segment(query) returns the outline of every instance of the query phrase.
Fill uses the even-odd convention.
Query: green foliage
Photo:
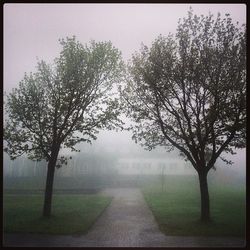
[[[99,129],[105,128],[110,129],[116,128],[122,125],[122,121],[118,117],[120,113],[118,100],[114,90],[115,84],[119,82],[121,77],[123,65],[120,52],[112,46],[111,42],[97,42],[92,41],[89,45],[84,46],[73,37],[60,40],[62,50],[58,58],[55,59],[53,65],[49,65],[42,61],[38,62],[37,69],[35,73],[26,74],[20,83],[18,88],[16,88],[7,96],[7,100],[5,108],[6,112],[4,132],[4,138],[7,143],[5,150],[13,159],[26,152],[30,159],[51,159],[52,147],[67,147],[75,150],[74,145],[82,141],[89,142],[95,139]],[[65,158],[60,160],[59,165],[68,162]]]
[[[4,195],[4,231],[7,233],[15,233],[19,232],[24,233],[35,233],[58,234],[84,234],[96,220],[101,213],[111,202],[111,198],[98,195],[55,195],[53,205],[51,218],[42,218],[40,214],[43,200],[42,196],[38,195],[30,195],[26,196],[18,195]]]
[[[223,151],[233,153],[233,148],[245,147],[246,135],[246,31],[244,26],[239,27],[233,23],[229,14],[222,19],[219,14],[216,19],[212,15],[199,17],[190,10],[187,17],[180,20],[175,36],[170,34],[166,37],[161,35],[155,40],[150,48],[143,45],[140,52],[134,54],[132,61],[128,68],[130,74],[125,85],[120,90],[128,116],[132,118],[135,123],[131,126],[134,140],[150,150],[159,145],[171,151],[175,146],[190,161],[197,170],[203,168],[207,171],[213,167],[216,160]],[[206,159],[206,152],[211,152],[210,159]]]

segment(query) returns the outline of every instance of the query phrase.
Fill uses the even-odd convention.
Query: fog
[[[98,136],[98,139],[92,143],[92,145],[84,143],[79,144],[77,148],[82,152],[71,152],[68,150],[60,150],[60,156],[72,156],[72,159],[68,161],[68,164],[56,169],[55,182],[55,187],[61,189],[84,188],[88,187],[95,188],[93,187],[133,185],[138,186],[142,180],[155,179],[160,183],[162,176],[170,177],[173,176],[197,176],[196,172],[189,162],[185,162],[177,150],[170,152],[166,152],[164,148],[159,147],[151,151],[144,150],[141,146],[134,143],[131,138],[131,133],[126,131],[119,132],[109,131],[101,131]],[[21,157],[14,161],[10,161],[8,156],[4,153],[4,175],[5,179],[4,183],[6,188],[11,188],[12,181],[18,182],[18,179],[36,178],[40,179],[40,188],[43,190],[46,176],[46,162],[32,162],[25,157]],[[210,169],[209,180],[213,182],[237,185],[245,185],[246,163],[246,155],[245,150],[238,150],[235,156],[226,155],[227,159],[234,161],[234,165],[227,165],[222,161],[218,159],[215,165],[217,170]],[[70,179],[74,179],[74,186]],[[67,184],[67,180],[72,184]],[[23,187],[20,183],[20,188]]]
[[[246,6],[242,4],[4,4],[4,89],[7,93],[18,84],[25,72],[34,71],[37,58],[50,62],[59,54],[60,50],[58,39],[74,35],[81,43],[87,43],[92,39],[99,41],[111,40],[114,45],[121,50],[124,60],[128,61],[132,54],[140,48],[142,42],[148,46],[160,34],[165,35],[176,30],[178,19],[184,17],[191,5],[196,14],[207,14],[211,11],[215,16],[219,12],[223,14],[230,13],[234,21],[242,24],[246,22]],[[130,132],[126,131],[115,132],[111,131],[100,131],[98,138],[92,145],[82,143],[77,146],[81,151],[80,153],[73,153],[67,150],[62,150],[59,154],[74,157],[66,165],[56,170],[56,180],[66,177],[80,177],[87,183],[111,183],[115,184],[116,180],[120,181],[122,176],[137,183],[141,176],[184,175],[195,176],[196,172],[189,162],[185,162],[176,149],[169,153],[163,148],[157,148],[151,151],[147,151],[132,141]],[[225,180],[225,175],[228,182],[239,182],[244,183],[246,167],[246,150],[238,150],[236,155],[226,155],[227,159],[231,159],[235,163],[229,166],[220,160],[216,162],[216,171],[211,169],[210,178],[218,178],[218,181]],[[46,171],[46,162],[30,162],[25,156],[11,162],[8,156],[4,153],[4,176],[10,178],[43,176],[45,181]],[[64,187],[67,188],[67,182]]]
[[[50,62],[58,55],[61,48],[57,39],[75,35],[78,40],[83,43],[87,43],[92,39],[99,41],[106,41],[110,40],[115,46],[121,50],[123,58],[127,61],[135,51],[139,50],[142,42],[149,46],[157,36],[161,34],[166,35],[170,32],[174,33],[177,27],[178,19],[187,15],[187,12],[191,6],[195,13],[207,15],[210,12],[216,16],[219,11],[223,15],[229,12],[235,22],[246,23],[246,6],[243,4],[4,4],[4,21],[3,25],[4,31],[4,90],[8,92],[11,88],[15,87],[22,78],[25,72],[34,71],[37,62],[37,58]]]

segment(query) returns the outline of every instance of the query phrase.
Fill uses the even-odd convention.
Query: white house
[[[195,172],[190,164],[191,163],[186,162],[183,160],[163,158],[142,158],[139,157],[135,158],[120,158],[118,161],[116,166],[118,171],[118,174],[125,175],[158,175],[164,173],[162,174],[169,175],[176,175],[180,174],[191,175],[195,174]]]

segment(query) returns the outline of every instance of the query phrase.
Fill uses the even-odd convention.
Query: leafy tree
[[[121,121],[118,117],[120,113],[118,106],[118,100],[113,89],[114,83],[118,82],[122,71],[122,63],[120,53],[117,49],[112,46],[111,42],[101,42],[97,43],[93,41],[88,45],[84,46],[74,38],[61,39],[62,50],[58,58],[56,58],[53,65],[49,65],[42,61],[38,62],[36,73],[25,74],[23,80],[19,83],[19,87],[14,89],[7,97],[4,136],[6,143],[5,151],[14,159],[22,154],[26,153],[30,159],[37,160],[47,159],[48,165],[47,176],[43,214],[50,217],[54,174],[56,166],[59,167],[68,160],[66,157],[60,158],[58,156],[60,149],[64,147],[76,150],[74,146],[80,142],[90,142],[96,139],[97,131],[104,128],[112,129],[122,125]]]
[[[234,153],[233,149],[245,147],[246,135],[246,38],[245,25],[241,26],[233,23],[228,13],[222,20],[219,13],[215,19],[211,13],[207,16],[195,16],[191,8],[187,17],[179,20],[178,26],[175,36],[171,33],[166,37],[161,35],[155,40],[150,48],[142,44],[141,51],[134,54],[131,63],[128,67],[130,74],[125,87],[121,87],[121,95],[125,102],[128,114],[134,122],[132,126],[134,140],[150,150],[158,146],[164,146],[167,150],[178,149],[185,158],[190,161],[198,174],[199,178],[201,197],[201,220],[206,221],[210,219],[209,196],[207,181],[207,175],[222,152]]]

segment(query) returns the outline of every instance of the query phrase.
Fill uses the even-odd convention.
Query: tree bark
[[[51,158],[48,163],[47,169],[47,173],[46,184],[44,200],[43,215],[45,217],[50,217],[51,213],[52,196],[53,192],[53,186],[55,169],[57,157],[58,157],[59,149],[56,149],[52,152],[51,157]]]
[[[202,222],[206,222],[210,221],[210,207],[209,194],[208,189],[207,176],[207,172],[205,171],[201,171],[199,174],[200,191],[201,203],[201,216],[200,218]]]

